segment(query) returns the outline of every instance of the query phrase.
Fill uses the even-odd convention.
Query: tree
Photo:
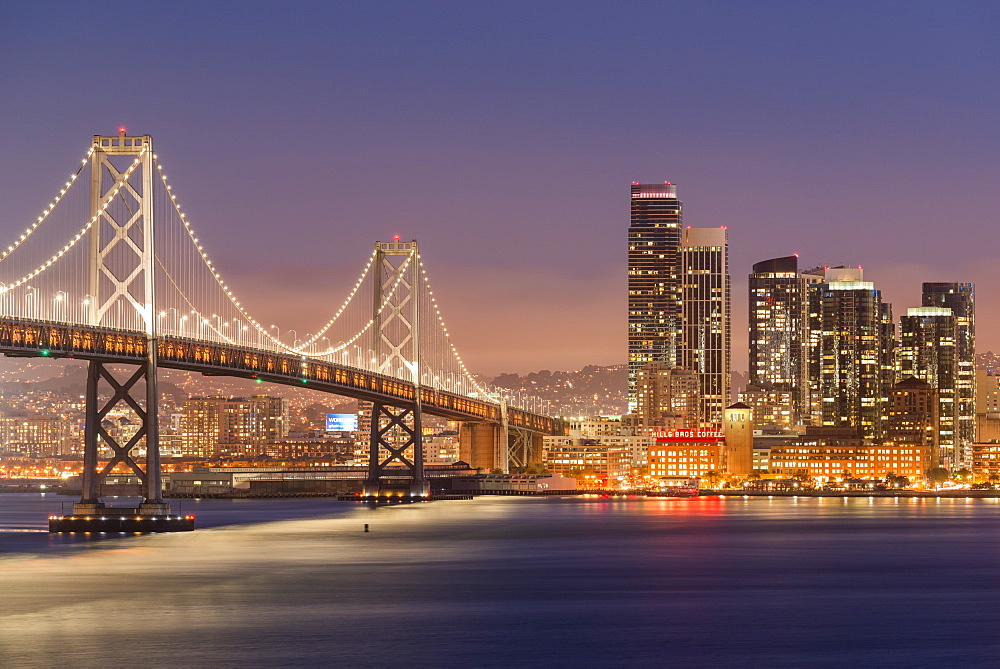
[[[723,479],[723,474],[716,470],[710,470],[705,472],[702,478],[704,478],[709,485],[710,488],[716,488],[721,480]]]
[[[972,475],[972,471],[964,467],[954,472],[954,477],[960,480],[967,481]]]
[[[948,481],[950,478],[950,474],[948,470],[942,467],[933,467],[927,471],[927,478],[937,486],[941,483]]]
[[[753,470],[747,477],[746,481],[757,481],[761,479],[760,470]]]
[[[902,489],[910,487],[910,481],[908,477],[900,475],[894,475],[890,473],[886,478],[886,484],[891,488],[898,489]]]

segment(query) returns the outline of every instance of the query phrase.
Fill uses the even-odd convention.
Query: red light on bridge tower
[[[126,134],[126,129],[124,126],[120,126],[118,129],[119,134],[123,136]]]
[[[401,236],[397,234],[393,236],[394,241],[399,241],[400,237]]]

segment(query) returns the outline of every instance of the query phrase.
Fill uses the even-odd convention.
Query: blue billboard
[[[326,431],[331,432],[339,432],[354,431],[358,429],[358,418],[356,414],[326,414]]]

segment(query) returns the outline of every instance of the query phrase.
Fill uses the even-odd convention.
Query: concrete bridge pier
[[[468,463],[473,467],[489,472],[496,470],[507,472],[514,467],[524,467],[541,462],[542,446],[542,434],[532,431],[489,422],[466,422],[461,424],[460,433],[460,459]]]

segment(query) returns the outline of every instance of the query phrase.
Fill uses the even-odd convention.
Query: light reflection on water
[[[256,501],[250,504],[204,502],[194,513],[210,527],[192,533],[134,536],[87,542],[26,534],[0,536],[0,666],[67,664],[74,666],[341,665],[487,666],[647,664],[736,665],[997,664],[1000,650],[994,634],[1000,614],[1000,506],[992,500],[931,500],[704,497],[695,499],[587,498],[494,498],[371,509],[325,500]],[[0,522],[43,525],[48,509],[37,499],[0,497]],[[254,513],[273,521],[245,524]]]

